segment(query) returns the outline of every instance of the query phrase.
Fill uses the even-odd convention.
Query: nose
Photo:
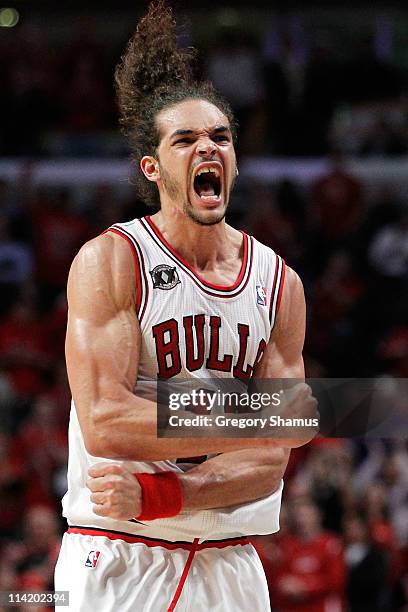
[[[205,139],[200,139],[197,143],[197,152],[199,155],[204,157],[208,156],[212,156],[216,153],[217,149],[216,144],[209,138],[203,138]]]

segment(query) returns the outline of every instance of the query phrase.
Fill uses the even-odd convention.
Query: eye
[[[179,139],[174,143],[176,144],[189,144],[193,142],[192,138],[186,137],[182,137],[184,138]]]
[[[225,134],[223,135],[218,135],[214,136],[213,140],[216,142],[229,142],[229,136]]]

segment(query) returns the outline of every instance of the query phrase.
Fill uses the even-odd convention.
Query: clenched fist
[[[281,409],[276,411],[275,416],[277,423],[275,434],[278,437],[282,436],[288,438],[299,439],[301,445],[313,439],[318,432],[319,422],[319,413],[317,407],[317,400],[312,394],[312,389],[306,384],[302,382],[288,388],[284,392]]]
[[[100,516],[113,518],[119,520],[129,520],[141,514],[142,500],[141,488],[137,479],[127,470],[122,465],[102,462],[93,465],[88,471],[89,477],[86,483],[91,492],[90,500],[94,503],[93,509],[94,513]]]

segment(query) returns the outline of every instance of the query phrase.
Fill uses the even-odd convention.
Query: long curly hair
[[[236,130],[236,124],[231,110],[228,104],[215,90],[211,83],[195,81],[192,75],[192,63],[195,53],[193,49],[179,49],[177,43],[176,23],[171,10],[163,0],[154,0],[149,6],[147,14],[141,19],[133,36],[128,43],[126,50],[115,70],[116,91],[122,132],[128,137],[131,146],[132,158],[136,166],[136,187],[139,198],[149,205],[160,206],[158,189],[154,183],[148,181],[140,169],[140,161],[144,155],[156,156],[156,150],[160,142],[160,137],[156,123],[157,114],[165,108],[187,99],[203,99],[215,105],[227,116],[234,137]]]

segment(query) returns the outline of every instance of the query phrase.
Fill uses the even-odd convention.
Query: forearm
[[[81,423],[86,447],[89,453],[94,456],[115,459],[156,461],[218,453],[225,453],[256,448],[270,452],[283,446],[291,447],[296,445],[296,441],[265,438],[222,438],[218,437],[198,438],[157,438],[157,406],[155,402],[128,393],[119,398],[101,400],[93,410],[87,410],[88,418]]]
[[[170,487],[177,485],[169,501],[169,491],[165,488],[163,504],[168,510],[170,500],[177,502],[177,514],[180,510],[198,510],[233,506],[265,497],[277,490],[286,468],[290,451],[282,448],[267,449],[256,448],[226,453],[205,461],[199,466],[193,468],[187,473],[178,474],[178,483],[170,483]],[[91,492],[91,500],[94,504],[93,511],[100,516],[108,516],[121,520],[128,520],[146,512],[152,517],[147,520],[175,514],[161,514],[160,493],[157,499],[157,493],[163,486],[162,478],[166,473],[135,476],[121,464],[100,462],[90,467],[87,485]],[[152,506],[152,486],[158,487],[153,496],[154,501]],[[157,516],[151,516],[153,507],[153,515],[157,512]]]
[[[266,448],[255,448],[222,454],[206,461],[200,465],[179,476],[182,485],[184,501],[183,508],[188,510],[224,507],[240,504],[262,498],[274,492],[279,486],[287,465],[290,453],[289,449],[279,448]]]

